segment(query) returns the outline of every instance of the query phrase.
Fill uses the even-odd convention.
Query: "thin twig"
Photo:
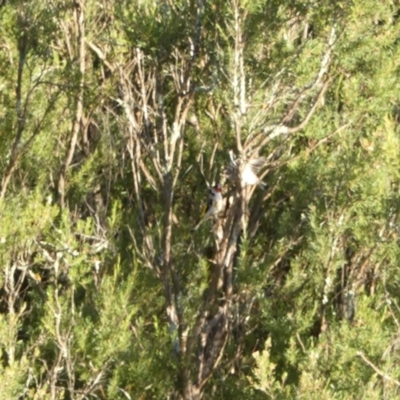
[[[382,371],[369,360],[365,357],[365,356],[361,351],[357,351],[357,355],[362,358],[363,361],[368,365],[379,375],[385,379],[393,382],[398,386],[400,387],[400,381],[397,380],[388,375]]]

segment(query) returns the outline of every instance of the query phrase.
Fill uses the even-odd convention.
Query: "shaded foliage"
[[[142,398],[212,399],[314,398],[316,391],[321,398],[397,398],[399,385],[399,210],[399,2],[352,1],[219,1],[47,1],[42,2],[4,1],[0,8],[0,257],[1,263],[0,286],[0,399],[119,399]],[[225,198],[231,198],[223,215],[193,231],[210,185],[222,182]],[[249,158],[266,157],[261,173],[266,188],[244,185],[241,174]],[[224,169],[230,162],[231,149],[236,160],[236,179],[226,180]]]

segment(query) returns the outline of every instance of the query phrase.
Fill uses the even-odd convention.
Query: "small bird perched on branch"
[[[253,185],[257,185],[262,188],[266,188],[266,185],[257,175],[262,167],[266,164],[266,157],[260,157],[246,162],[242,169],[240,178],[242,186]],[[235,176],[238,172],[239,168],[238,164],[233,155],[233,151],[229,151],[231,161],[229,165],[224,169],[224,173],[227,179],[234,180]]]
[[[209,189],[210,191],[207,206],[203,215],[200,220],[197,224],[193,229],[193,231],[196,231],[202,223],[213,217],[217,216],[221,212],[223,208],[223,201],[222,188],[219,184]]]

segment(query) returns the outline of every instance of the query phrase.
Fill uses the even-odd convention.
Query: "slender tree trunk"
[[[59,199],[61,207],[65,207],[65,195],[66,175],[72,161],[75,151],[82,123],[84,100],[85,68],[85,25],[84,14],[85,0],[77,0],[75,3],[74,15],[77,28],[76,37],[76,43],[78,51],[79,73],[78,93],[76,101],[76,107],[75,116],[72,125],[72,130],[67,152],[63,163],[61,167],[58,184]],[[66,41],[69,42],[68,32],[65,30]]]

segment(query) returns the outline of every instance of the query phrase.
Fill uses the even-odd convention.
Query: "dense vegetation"
[[[400,220],[400,3],[396,0],[295,0],[98,0],[2,0],[0,7],[0,356],[0,399],[380,399],[400,398]],[[214,224],[210,219],[193,232],[210,186],[220,182],[230,205]],[[265,157],[260,174],[267,187],[243,185],[240,175],[248,160]],[[227,180],[223,170],[230,162],[230,151],[237,161],[236,175]]]

